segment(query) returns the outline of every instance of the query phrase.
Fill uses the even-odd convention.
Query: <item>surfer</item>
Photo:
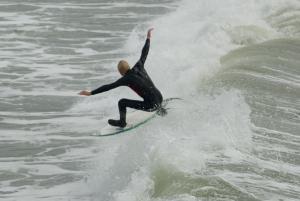
[[[159,90],[155,86],[152,81],[145,69],[144,66],[148,53],[150,45],[151,31],[152,33],[153,27],[147,31],[147,38],[141,54],[140,58],[136,64],[131,69],[128,63],[124,60],[119,61],[118,66],[118,70],[122,77],[116,81],[110,84],[104,85],[94,90],[90,91],[85,90],[80,92],[79,95],[89,96],[104,92],[115,88],[121,86],[128,86],[134,91],[141,97],[143,98],[143,101],[136,100],[124,99],[119,100],[118,104],[120,116],[120,119],[118,120],[109,119],[108,122],[111,126],[124,127],[127,125],[126,120],[126,107],[151,112],[160,109],[162,104],[163,98]]]

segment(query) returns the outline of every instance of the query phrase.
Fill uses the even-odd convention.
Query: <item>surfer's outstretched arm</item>
[[[109,91],[110,90],[124,85],[124,80],[121,78],[115,82],[110,84],[104,85],[94,90],[90,91],[85,90],[80,92],[79,95],[83,95],[88,96],[93,95],[107,91]]]
[[[149,29],[147,33],[147,37],[144,47],[143,47],[141,56],[139,60],[143,65],[145,62],[149,51],[150,45],[151,31],[152,33],[153,29],[152,27],[151,29]]]
[[[120,86],[119,82],[117,81],[115,82],[110,84],[104,85],[92,91],[91,90],[91,95],[93,95],[107,91],[108,91],[115,88]]]

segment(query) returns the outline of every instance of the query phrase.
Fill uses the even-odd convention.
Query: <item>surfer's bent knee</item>
[[[120,99],[118,103],[119,106],[124,105],[127,100],[128,99],[123,99],[125,98],[121,99]]]

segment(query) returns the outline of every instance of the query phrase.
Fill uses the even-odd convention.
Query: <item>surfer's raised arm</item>
[[[144,64],[146,60],[149,50],[150,46],[150,40],[152,33],[150,33],[154,30],[153,29],[154,28],[149,29],[147,33],[147,37],[144,47],[143,47],[141,56],[139,60],[142,64]]]

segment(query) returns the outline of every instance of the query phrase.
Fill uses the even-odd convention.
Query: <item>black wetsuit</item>
[[[113,122],[113,123],[109,121],[110,124],[115,124],[118,126],[124,127],[126,124],[126,107],[147,111],[153,111],[158,109],[161,105],[163,98],[159,90],[155,86],[144,68],[144,64],[147,57],[150,45],[150,39],[147,39],[143,48],[141,56],[138,62],[134,66],[133,68],[129,70],[126,74],[115,82],[110,84],[104,85],[92,91],[91,94],[93,95],[107,91],[115,88],[121,86],[128,86],[134,91],[141,97],[142,97],[144,101],[133,100],[125,99],[121,99],[118,104],[119,108],[120,116],[120,121]]]

